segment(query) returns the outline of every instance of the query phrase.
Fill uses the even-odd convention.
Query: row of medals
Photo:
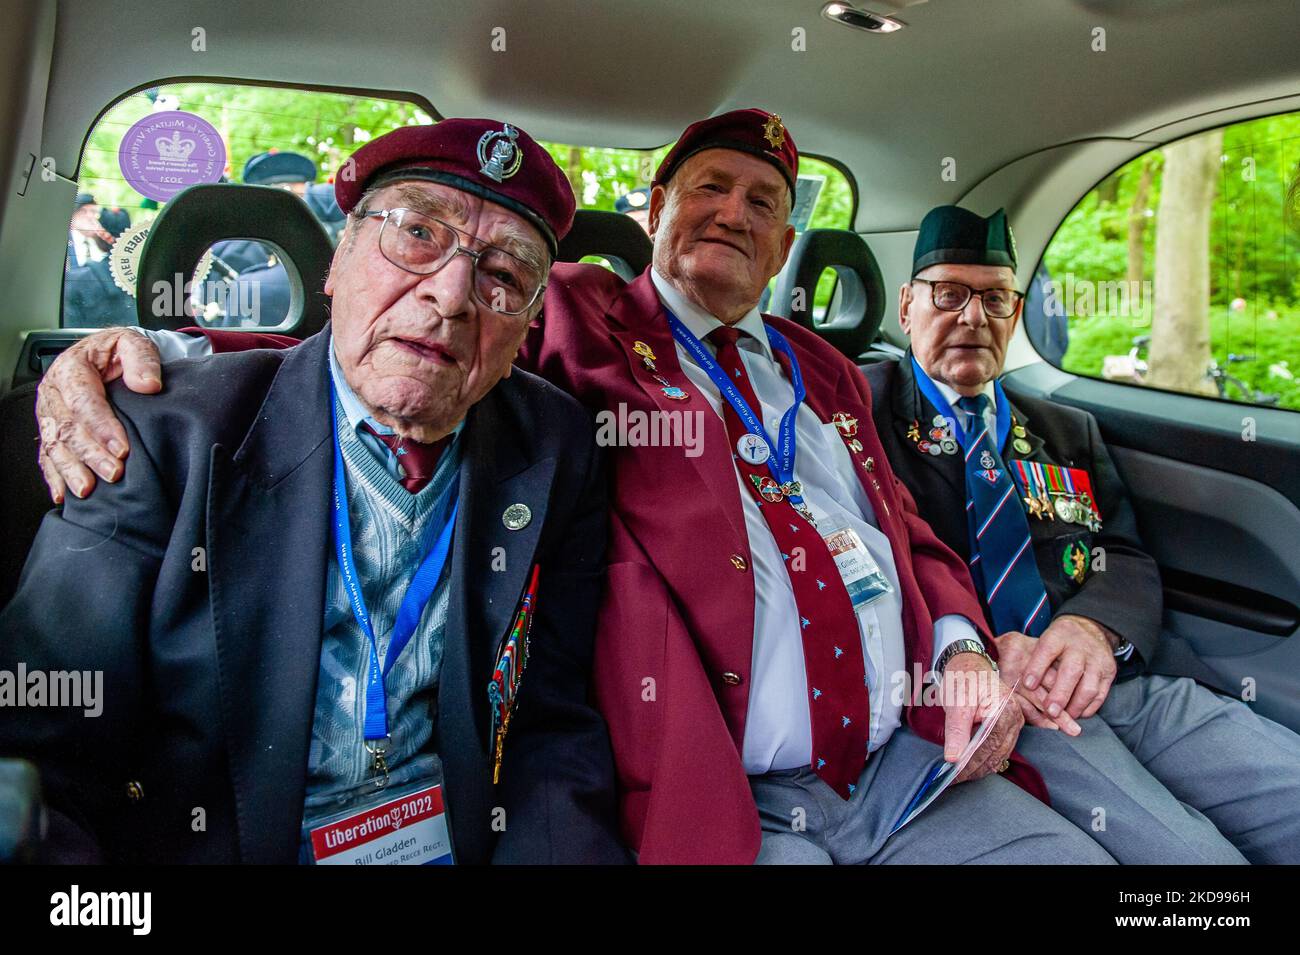
[[[1091,497],[1085,492],[1071,494],[1067,492],[1051,492],[1050,496],[1046,490],[1039,489],[1037,496],[1026,495],[1023,499],[1030,514],[1038,518],[1051,520],[1055,516],[1066,522],[1082,525],[1094,532],[1101,530],[1101,525],[1092,506]]]
[[[1085,491],[1076,495],[1065,492],[1049,492],[1045,489],[1039,489],[1037,494],[1027,494],[1022,498],[1029,514],[1041,520],[1052,520],[1058,517],[1063,521],[1084,526],[1095,532],[1101,528],[1089,496]],[[934,456],[957,453],[958,446],[953,433],[952,421],[937,413],[933,418],[927,437],[921,438],[918,421],[912,420],[907,436],[916,444],[918,451]],[[1026,429],[1013,418],[1013,448],[1018,454],[1025,455],[1031,452]]]

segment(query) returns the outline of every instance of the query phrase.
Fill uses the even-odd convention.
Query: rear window
[[[87,140],[80,168],[77,203],[70,221],[63,301],[63,327],[95,327],[137,324],[136,286],[133,268],[152,220],[171,197],[194,182],[245,182],[282,187],[298,194],[336,242],[345,220],[332,199],[332,175],[357,146],[398,126],[433,123],[430,113],[414,102],[294,89],[210,83],[164,85],[124,97],[103,114]],[[201,261],[182,306],[195,325],[268,329],[284,328],[289,296],[277,249],[250,240],[234,239],[215,245]],[[543,143],[569,180],[580,208],[624,212],[648,229],[648,187],[654,171],[672,144],[651,151]],[[812,157],[802,157],[795,207],[791,219],[796,228],[849,228],[854,210],[854,190],[848,177],[834,164]],[[815,301],[824,306],[833,293],[833,272],[819,286]],[[169,289],[162,306],[173,307],[174,291]]]
[[[648,230],[648,192],[653,173],[671,148],[672,143],[654,150],[641,150],[574,146],[546,143],[546,147],[561,169],[565,171],[577,198],[579,208],[622,212],[629,215]],[[851,181],[839,167],[816,157],[801,156],[795,201],[790,220],[798,232],[813,228],[850,228],[854,212],[854,191]],[[819,287],[819,302],[829,301],[835,278],[830,272]],[[583,259],[610,267],[610,263],[595,255]]]
[[[201,182],[251,182],[288,189],[299,195],[335,240],[344,220],[332,197],[332,174],[358,145],[397,126],[432,122],[432,117],[415,102],[283,88],[221,84],[170,84],[126,96],[104,113],[87,139],[79,172],[77,201],[70,222],[63,300],[63,327],[97,327],[136,324],[136,289],[133,268],[151,222],[168,199],[186,186]],[[281,327],[288,310],[287,290],[275,248],[237,239],[216,245],[201,262],[184,305],[196,323],[213,327]]]

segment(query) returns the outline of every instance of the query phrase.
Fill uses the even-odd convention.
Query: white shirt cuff
[[[192,335],[177,331],[168,331],[144,329],[137,326],[131,326],[132,330],[141,334],[153,342],[159,353],[160,361],[165,364],[179,359],[207,357],[213,354],[211,342],[205,335]]]
[[[967,639],[975,640],[983,646],[983,641],[973,624],[964,615],[954,614],[947,614],[934,622],[933,656],[931,663],[931,671],[935,668],[940,657],[946,648],[958,640]]]

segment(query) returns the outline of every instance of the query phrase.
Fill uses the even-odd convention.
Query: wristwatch
[[[947,646],[941,654],[934,669],[935,673],[941,675],[952,657],[962,653],[977,653],[988,661],[995,673],[999,671],[997,664],[988,654],[980,641],[968,638],[964,638],[955,641]]]

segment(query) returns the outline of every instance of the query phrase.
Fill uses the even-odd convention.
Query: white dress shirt
[[[78,230],[70,230],[75,259],[75,265],[79,267],[102,260],[109,254],[102,249],[88,236]]]
[[[781,553],[756,502],[746,488],[746,477],[736,468],[737,489],[742,500],[755,583],[755,633],[742,761],[749,775],[808,766],[812,759],[812,736],[801,629],[793,589]],[[894,590],[857,610],[869,690],[871,723],[868,751],[881,748],[901,723],[904,694],[900,682],[906,666],[899,579],[889,540],[878,528],[874,510],[858,478],[850,454],[834,424],[822,422],[805,402],[798,410],[795,422],[797,449],[795,476],[803,488],[802,498],[819,522],[846,524],[856,531]],[[793,388],[775,358],[757,307],[734,326],[743,332],[736,346],[762,410],[756,409],[769,435],[778,433],[780,419],[794,401]],[[711,350],[707,335],[723,323],[689,301],[654,270],[651,277],[662,302]],[[685,375],[721,418],[724,400],[704,369],[677,343],[677,354]],[[956,614],[935,621],[934,660],[953,640],[979,637],[969,620]]]

